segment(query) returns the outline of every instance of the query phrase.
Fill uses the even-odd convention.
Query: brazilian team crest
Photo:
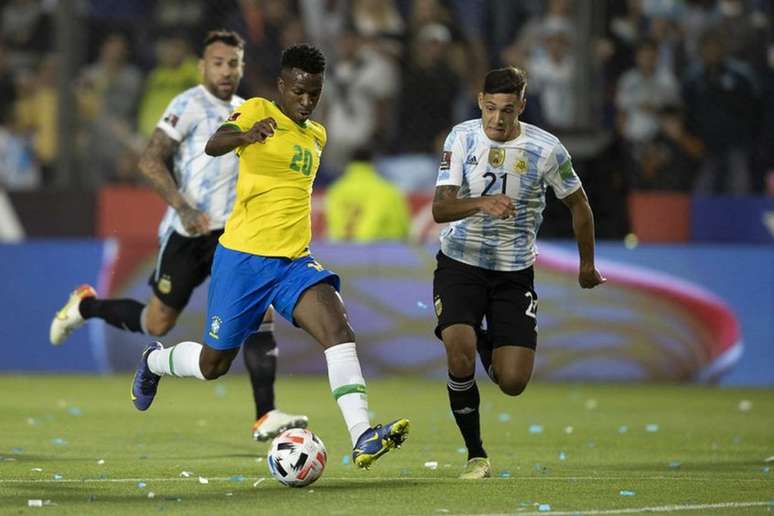
[[[217,316],[213,316],[210,325],[209,336],[216,339],[219,339],[219,330],[222,324],[222,320]]]
[[[160,293],[165,294],[169,294],[172,289],[172,283],[170,277],[164,274],[158,283],[158,289]]]
[[[436,296],[434,300],[434,305],[436,316],[439,317],[441,316],[443,308],[442,303],[440,296]]]
[[[494,167],[501,167],[505,160],[505,149],[503,148],[492,147],[489,151],[489,155],[488,160],[489,164]]]

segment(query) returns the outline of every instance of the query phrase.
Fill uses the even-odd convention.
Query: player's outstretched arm
[[[480,212],[483,212],[494,217],[501,219],[507,218],[515,213],[515,208],[512,201],[508,196],[501,194],[470,198],[457,198],[459,186],[450,185],[436,186],[432,209],[434,220],[439,223],[450,222],[462,219]]]
[[[596,269],[594,263],[595,243],[593,214],[584,189],[580,188],[561,200],[571,211],[574,232],[578,247],[580,258],[579,283],[582,288],[592,288],[607,281]]]
[[[249,130],[243,132],[237,127],[233,125],[225,125],[219,128],[209,139],[205,148],[205,153],[211,156],[221,156],[239,147],[255,143],[264,143],[266,139],[273,135],[277,124],[273,118],[269,117],[255,123]]]
[[[177,211],[187,232],[192,235],[203,234],[209,232],[209,221],[206,215],[191,207],[186,200],[180,193],[171,173],[166,164],[169,159],[178,149],[179,143],[167,135],[163,130],[156,128],[153,133],[150,140],[141,157],[139,163],[140,172],[158,194],[173,208]]]

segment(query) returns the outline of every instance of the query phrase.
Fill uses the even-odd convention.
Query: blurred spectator
[[[449,67],[447,50],[452,37],[445,25],[431,24],[423,27],[419,30],[413,43],[408,65],[404,71],[399,107],[399,151],[407,153],[433,153],[441,147],[439,141],[452,125],[453,104],[459,88],[459,78]]]
[[[14,83],[14,73],[10,66],[7,47],[0,40],[0,117],[4,122],[9,121],[15,100],[16,96],[16,87]]]
[[[629,143],[636,143],[646,141],[653,137],[659,128],[658,110],[664,106],[677,104],[679,100],[679,85],[675,77],[666,69],[657,69],[657,48],[654,42],[650,40],[645,40],[639,44],[636,55],[637,66],[623,74],[618,83],[616,99],[616,105],[618,109],[620,131]]]
[[[575,60],[571,52],[572,36],[572,28],[567,22],[559,19],[555,19],[544,24],[544,38],[545,52],[533,53],[528,60],[527,65],[529,75],[530,87],[538,96],[544,121],[549,130],[565,130],[573,128],[576,122],[577,111],[576,104],[576,94],[574,90]]]
[[[711,30],[704,33],[700,41],[701,61],[689,73],[684,81],[682,94],[686,107],[687,124],[690,131],[700,137],[706,150],[701,174],[696,185],[697,193],[726,193],[741,194],[748,193],[751,187],[750,168],[751,147],[759,129],[761,103],[751,70],[746,66],[727,57],[725,41],[718,37],[718,30]]]
[[[770,16],[765,11],[765,3],[747,2],[740,0],[720,0],[718,4],[719,17],[716,28],[722,29],[716,35],[723,38],[728,46],[728,53],[730,57],[746,63],[751,66],[757,75],[767,68],[767,41],[771,28]],[[774,9],[774,5],[770,1],[768,9]]]
[[[374,36],[383,35],[400,36],[404,34],[405,30],[405,24],[393,0],[352,0],[352,11],[351,9],[352,23],[356,31],[363,36]]]
[[[325,123],[328,133],[328,143],[325,150],[325,167],[337,174],[350,159],[352,152],[358,148],[383,144],[387,139],[392,122],[390,118],[399,82],[399,72],[396,65],[374,45],[353,30],[345,30],[339,38],[337,45],[336,59],[326,78],[325,94],[323,100],[326,110]]]
[[[138,68],[130,63],[128,41],[122,34],[113,33],[108,35],[102,44],[97,62],[87,67],[79,77],[77,95],[82,117],[86,123],[86,144],[84,162],[87,182],[95,186],[106,180],[115,180],[117,176],[116,160],[125,151],[139,151],[140,142],[134,130],[137,106],[142,80],[142,76]]]
[[[530,57],[537,57],[537,54],[545,54],[546,50],[544,40],[546,33],[554,27],[561,26],[571,28],[573,22],[571,14],[573,4],[571,0],[548,0],[546,13],[541,16],[533,16],[525,22],[517,37],[507,50],[509,57],[514,58],[510,64],[526,62]],[[569,35],[572,37],[572,30]]]
[[[343,32],[347,23],[349,14],[349,0],[299,0],[299,8],[303,20],[304,28],[311,42],[316,46],[321,49],[326,57],[334,56],[336,49],[336,41]]]
[[[15,125],[19,133],[31,140],[34,154],[42,174],[42,186],[50,186],[54,180],[55,165],[58,143],[58,113],[57,72],[58,61],[56,55],[50,54],[43,58],[35,75],[21,74],[17,77],[17,99],[15,105]]]
[[[10,120],[10,111],[2,111],[0,115],[0,190],[24,190],[38,188],[40,184],[40,172],[33,154],[24,138],[17,134]]]
[[[3,39],[13,54],[14,66],[32,66],[39,56],[50,48],[53,33],[50,16],[45,4],[39,0],[9,0],[2,8],[0,12],[2,19],[0,30]]]
[[[657,130],[650,140],[640,143],[634,147],[635,166],[626,168],[634,171],[629,181],[630,187],[635,190],[660,190],[690,192],[692,188],[704,149],[701,140],[687,132],[681,111],[676,106],[666,106],[653,115],[658,123]]]
[[[651,18],[649,30],[649,38],[654,44],[657,55],[656,60],[656,70],[658,74],[663,74],[675,76],[686,67],[686,57],[683,42],[680,36],[678,27],[670,16],[658,15]]]
[[[166,38],[162,38],[156,42],[156,48],[157,64],[150,72],[146,78],[139,111],[138,126],[139,133],[146,138],[150,136],[169,102],[180,92],[198,84],[199,80],[199,72],[197,66],[197,61],[191,51],[187,40],[181,36],[174,36]]]
[[[335,241],[351,241],[363,243],[381,240],[403,240],[408,237],[410,226],[410,213],[406,199],[398,188],[380,176],[378,171],[371,161],[371,151],[362,148],[356,152],[341,177],[332,184],[326,193],[325,208],[328,239]]]

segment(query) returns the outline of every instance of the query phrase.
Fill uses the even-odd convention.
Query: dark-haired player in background
[[[443,341],[447,356],[449,376],[447,388],[451,408],[468,450],[468,463],[460,479],[479,479],[491,476],[491,466],[481,439],[479,413],[479,394],[474,376],[476,348],[489,375],[505,394],[516,397],[524,390],[532,374],[537,336],[537,297],[533,285],[533,266],[537,253],[535,241],[545,205],[545,189],[548,184],[570,210],[580,256],[579,284],[583,288],[592,288],[605,281],[594,266],[594,220],[586,195],[572,166],[569,154],[556,137],[545,131],[517,119],[525,107],[526,75],[520,68],[511,67],[489,71],[477,101],[483,117],[458,124],[452,130],[444,144],[433,203],[433,216],[438,223],[452,222],[442,233],[433,285],[435,310],[438,320],[436,335]],[[487,326],[485,331],[480,328],[485,317]]]
[[[284,317],[313,336],[324,347],[330,385],[346,423],[353,445],[353,460],[360,468],[367,468],[382,455],[404,442],[409,429],[409,421],[401,418],[386,425],[370,426],[365,384],[356,351],[355,339],[339,292],[339,277],[319,264],[310,254],[312,186],[327,137],[323,126],[309,119],[319,101],[323,86],[325,59],[319,50],[306,44],[287,48],[282,54],[277,103],[258,97],[250,99],[240,106],[207,142],[206,153],[218,157],[236,150],[240,159],[236,202],[216,250],[209,293],[207,322],[204,332],[204,344],[186,341],[165,349],[156,341],[146,349],[133,381],[132,398],[138,410],[146,410],[155,398],[161,374],[214,379],[226,374],[246,335],[259,327],[264,314],[271,304]]]
[[[199,63],[203,83],[185,91],[173,99],[162,116],[140,161],[140,171],[169,206],[159,228],[160,249],[155,270],[148,282],[154,291],[146,305],[132,299],[98,299],[92,286],[84,285],[74,291],[66,304],[53,319],[50,330],[51,343],[59,345],[89,318],[99,318],[120,329],[156,336],[164,335],[172,329],[195,289],[209,276],[216,246],[234,202],[239,160],[232,154],[219,157],[207,156],[204,151],[208,138],[244,100],[235,94],[243,74],[243,40],[238,34],[228,31],[211,31],[204,39],[202,57]],[[275,408],[274,385],[276,374],[277,350],[273,329],[273,312],[269,309],[261,324],[244,337],[244,359],[251,381],[256,409],[253,437],[262,442],[289,428],[307,426],[307,416],[285,414]],[[165,164],[174,157],[174,176]]]

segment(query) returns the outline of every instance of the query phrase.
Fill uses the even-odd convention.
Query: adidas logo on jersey
[[[477,165],[477,159],[475,155],[472,155],[467,159],[466,164],[471,165]]]

